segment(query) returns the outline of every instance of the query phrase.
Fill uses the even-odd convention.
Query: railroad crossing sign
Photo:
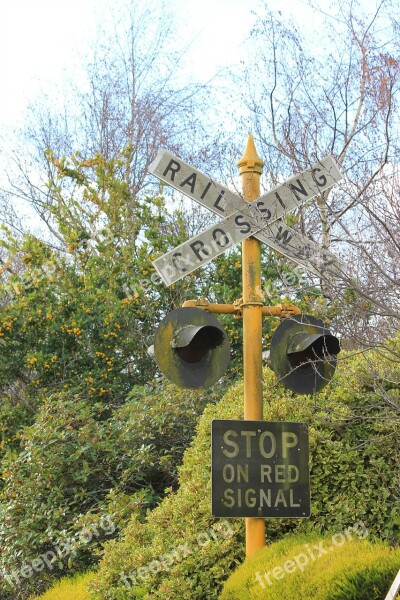
[[[333,159],[329,156],[295,176],[265,195],[260,195],[260,177],[264,163],[256,152],[253,137],[249,135],[245,152],[238,165],[242,179],[243,197],[232,192],[165,150],[161,150],[149,169],[151,173],[222,217],[219,223],[152,262],[164,282],[170,285],[242,240],[242,297],[233,304],[211,304],[201,301],[187,301],[181,310],[185,313],[174,328],[172,317],[166,317],[170,337],[160,333],[167,343],[159,348],[159,355],[167,354],[168,361],[185,361],[193,372],[198,368],[207,375],[219,361],[213,361],[213,353],[224,344],[220,328],[198,323],[189,313],[190,306],[221,314],[241,314],[243,326],[244,420],[230,425],[225,434],[217,423],[213,440],[217,474],[214,478],[213,514],[232,515],[238,510],[245,516],[246,542],[246,555],[251,556],[265,545],[265,522],[261,515],[279,515],[306,516],[309,512],[309,498],[307,468],[301,461],[306,455],[304,437],[297,428],[300,424],[267,424],[263,423],[262,316],[286,316],[275,312],[278,307],[264,307],[259,291],[261,287],[261,255],[259,242],[263,242],[320,276],[339,275],[344,269],[336,257],[280,222],[282,217],[319,193],[329,188],[342,177]],[[323,363],[331,361],[330,353],[337,354],[340,348],[328,331],[309,331],[309,317],[303,314],[301,331],[285,338],[283,350],[291,361],[290,368],[304,368],[320,359]],[[262,457],[258,469],[252,470],[253,451]],[[299,314],[299,309],[291,304],[289,315]],[[221,470],[225,486],[218,488]],[[168,378],[171,371],[167,368],[162,371]],[[333,370],[327,370],[327,378],[332,376]]]
[[[152,263],[166,285],[170,285],[213,259],[247,237],[253,236],[318,276],[337,276],[345,270],[344,265],[332,254],[311,240],[296,232],[281,221],[283,216],[330,187],[343,178],[333,158],[328,156],[291,178],[253,202],[249,202],[162,148],[149,168],[149,172],[223,218],[223,220],[168,252]]]

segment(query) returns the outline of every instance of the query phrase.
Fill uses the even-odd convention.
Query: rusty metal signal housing
[[[221,378],[229,364],[230,352],[229,340],[225,331],[217,319],[205,311],[197,308],[179,308],[168,313],[159,326],[156,333],[154,347],[155,359],[161,371],[169,380],[183,388],[190,388],[209,387]]]
[[[284,386],[299,394],[310,394],[318,392],[330,381],[336,369],[337,355],[340,351],[340,344],[338,339],[329,331],[321,320],[309,315],[301,314],[283,320],[272,337],[270,355],[270,366]]]

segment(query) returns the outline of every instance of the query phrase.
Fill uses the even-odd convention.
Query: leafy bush
[[[5,395],[0,398],[0,462],[6,453],[18,454],[20,447],[20,442],[19,435],[20,431],[24,426],[31,425],[34,421],[34,415],[38,404],[41,404],[41,400],[37,398],[34,406],[25,404],[23,400],[16,402],[10,397]],[[0,475],[0,490],[2,486],[1,473]]]
[[[299,600],[355,600],[380,600],[386,597],[387,592],[400,566],[400,549],[391,548],[386,544],[357,539],[363,530],[356,527],[334,536],[318,538],[313,534],[287,537],[261,550],[245,561],[227,581],[220,596],[221,600],[268,600],[280,600],[284,598],[295,598]]]
[[[197,421],[206,404],[218,397],[219,389],[212,393],[182,390],[167,383],[134,388],[124,407],[108,415],[102,404],[90,405],[78,397],[70,399],[62,394],[46,399],[33,426],[25,428],[21,440],[22,448],[18,456],[9,453],[3,460],[3,491],[0,497],[0,570],[4,579],[0,586],[5,598],[25,598],[29,593],[43,591],[56,576],[92,566],[97,560],[96,549],[120,531],[133,513],[141,520],[147,509],[153,507],[164,493],[165,486],[176,487],[177,467],[192,436]]]
[[[40,596],[31,599],[34,600],[90,600],[90,593],[87,587],[93,576],[92,571],[85,574],[79,574],[73,577],[67,577],[63,578],[50,589]]]
[[[266,420],[304,421],[308,423],[310,434],[312,513],[310,519],[269,519],[267,528],[269,540],[275,540],[289,532],[342,531],[359,520],[364,523],[370,534],[392,541],[396,538],[397,488],[399,446],[398,425],[395,399],[399,397],[398,367],[392,360],[393,356],[384,352],[378,355],[372,351],[366,354],[347,358],[340,366],[330,385],[317,396],[296,396],[280,387],[269,369],[265,369],[264,412]],[[230,389],[218,405],[207,407],[199,423],[197,436],[185,455],[180,472],[180,489],[175,493],[171,493],[149,516],[144,524],[135,516],[126,529],[122,541],[109,541],[93,588],[97,598],[115,600],[140,597],[148,598],[206,600],[217,598],[224,581],[243,559],[243,520],[233,519],[228,522],[213,518],[210,513],[210,428],[212,418],[242,419],[243,385],[240,381]],[[212,532],[218,526],[225,535]],[[137,590],[147,587],[147,595]],[[175,551],[174,561],[167,556]],[[398,349],[400,339],[392,347]]]

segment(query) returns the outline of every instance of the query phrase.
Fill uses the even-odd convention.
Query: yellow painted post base
[[[265,519],[261,518],[245,518],[246,542],[246,557],[249,557],[255,554],[257,551],[265,546],[265,534],[266,530],[265,523]]]

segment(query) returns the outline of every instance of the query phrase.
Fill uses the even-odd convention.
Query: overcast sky
[[[54,83],[61,82],[66,73],[70,76],[79,69],[79,61],[90,49],[99,22],[106,18],[109,0],[0,0],[0,124],[14,123],[22,117],[28,100],[36,95],[40,89],[46,90],[50,82]],[[192,44],[190,51],[190,61],[194,75],[204,79],[211,77],[220,66],[229,64],[240,59],[240,44],[249,30],[254,19],[250,11],[260,4],[257,0],[176,0],[177,12],[183,24],[179,31],[182,39]]]
[[[79,72],[83,65],[85,55],[90,56],[99,27],[109,18],[111,4],[113,10],[126,0],[0,0],[0,137],[6,146],[13,146],[13,134],[24,122],[28,105],[40,92],[46,93],[55,100],[56,85],[62,90],[68,78],[79,82]],[[169,6],[175,7],[180,24],[178,31],[182,45],[190,47],[186,56],[189,68],[188,77],[205,81],[212,77],[221,67],[240,61],[243,41],[248,34],[255,19],[253,12],[260,4],[259,0],[169,0]],[[7,160],[0,143],[0,185],[6,181]],[[155,5],[162,4],[162,0],[150,0]]]
[[[0,0],[0,128],[9,125],[13,127],[22,119],[29,99],[33,99],[40,90],[46,91],[50,85],[62,82],[63,78],[77,76],[85,53],[89,53],[99,24],[108,18],[110,4],[114,7],[125,0]],[[239,62],[243,52],[243,42],[255,20],[254,12],[260,5],[260,0],[170,0],[169,6],[174,7],[181,24],[179,28],[180,41],[191,45],[188,56],[192,75],[204,81],[213,76],[218,69]],[[280,0],[268,0],[268,6],[274,10],[284,10],[288,16],[293,9],[296,21],[302,26],[312,23],[304,1],[284,3]],[[319,4],[326,4],[330,0],[320,0]]]
[[[4,150],[6,146],[13,147],[13,131],[22,126],[27,112],[27,106],[41,92],[48,93],[51,99],[58,83],[62,90],[67,79],[79,82],[79,72],[84,70],[84,56],[90,56],[100,24],[106,23],[110,13],[110,6],[115,10],[120,4],[125,4],[130,0],[0,0],[0,139],[4,143],[0,147],[0,186],[6,175]],[[189,46],[186,58],[189,69],[187,74],[188,78],[205,81],[211,78],[219,69],[236,64],[245,56],[244,43],[256,19],[256,14],[264,0],[167,0],[167,5],[175,11],[180,24],[178,29],[179,41],[184,46]],[[320,50],[323,31],[319,26],[322,16],[309,8],[306,0],[284,2],[280,0],[268,0],[268,9],[283,12],[283,17],[292,17],[303,33],[307,32],[316,53]],[[318,5],[329,11],[330,0],[315,0]],[[363,7],[375,5],[377,0],[360,0]],[[155,5],[162,5],[162,0],[137,0]],[[318,35],[312,34],[311,30],[318,31]],[[185,72],[182,76],[184,84]]]

